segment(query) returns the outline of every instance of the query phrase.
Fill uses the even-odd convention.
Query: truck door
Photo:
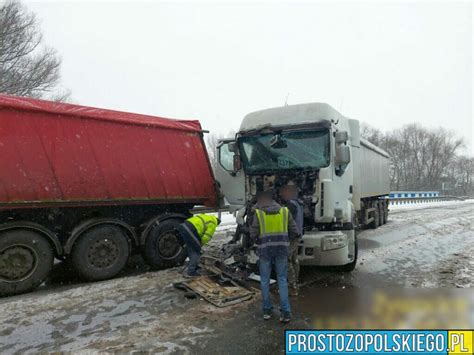
[[[239,208],[245,205],[245,184],[244,173],[240,165],[240,157],[238,153],[237,145],[235,140],[228,139],[224,140],[220,140],[217,146],[217,160],[215,175],[221,192],[225,197],[230,206],[231,211]]]

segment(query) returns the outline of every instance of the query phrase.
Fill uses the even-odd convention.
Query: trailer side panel
[[[85,205],[96,202],[112,202],[121,203],[148,202],[152,203],[185,202],[214,205],[216,196],[213,176],[202,137],[199,121],[181,121],[64,104],[50,103],[39,100],[14,98],[0,95],[0,203],[4,208],[16,205],[63,203]]]
[[[354,163],[354,186],[353,201],[359,201],[365,198],[388,195],[390,191],[389,168],[389,158],[387,154],[365,140],[361,139],[359,147],[353,147]]]

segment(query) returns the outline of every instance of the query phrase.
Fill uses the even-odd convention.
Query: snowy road
[[[368,285],[376,287],[391,287],[395,286],[431,288],[446,287],[467,287],[474,286],[474,211],[474,200],[469,201],[437,203],[432,206],[428,204],[424,206],[396,206],[391,210],[388,223],[375,230],[370,229],[361,231],[359,235],[359,261],[356,270],[347,277],[340,279],[336,277],[329,277],[330,281],[334,285],[340,282],[347,287],[362,287]],[[317,272],[308,282],[328,282],[328,273]]]
[[[273,321],[263,323],[260,318],[258,299],[226,309],[218,309],[200,300],[186,300],[183,293],[173,288],[172,283],[180,279],[178,269],[150,272],[92,284],[55,285],[33,293],[0,299],[0,353],[48,351],[69,351],[86,350],[127,351],[136,350],[184,353],[198,351],[209,353],[273,352],[281,348],[284,328]],[[403,327],[417,326],[432,327],[452,326],[460,328],[473,326],[472,288],[474,284],[474,200],[440,205],[409,207],[394,207],[387,224],[376,230],[362,231],[359,236],[360,246],[359,265],[352,274],[343,274],[313,268],[304,270],[301,281],[305,285],[299,298],[292,300],[294,319],[291,326],[296,328],[325,327],[376,326],[388,325]],[[407,308],[405,313],[390,308],[398,299]],[[223,229],[219,237],[223,238],[226,233]],[[232,230],[232,224],[223,227]],[[387,314],[395,318],[385,318]]]
[[[474,204],[471,202],[462,204],[450,204],[440,207],[431,207],[419,209],[395,210],[391,213],[391,223],[375,231],[366,231],[361,239],[363,250],[358,274],[365,273],[376,274],[387,282],[409,287],[469,287],[474,286],[474,257]]]

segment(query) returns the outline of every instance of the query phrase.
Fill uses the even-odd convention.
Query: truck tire
[[[389,201],[387,200],[384,205],[384,223],[386,224],[388,220],[389,208]]]
[[[381,226],[386,223],[385,222],[384,203],[383,201],[379,201],[378,206],[379,204],[379,226]]]
[[[108,224],[101,224],[85,231],[74,244],[72,249],[71,258],[72,265],[81,278],[91,281],[105,280],[116,276],[126,265],[130,252],[130,246],[127,235],[124,230],[117,226]]]
[[[156,224],[151,228],[146,237],[143,253],[145,261],[154,269],[161,269],[176,266],[183,263],[187,256],[187,252],[183,242],[176,231],[177,226],[184,221],[177,219],[169,219],[157,224]]]
[[[14,229],[0,233],[0,296],[23,293],[34,289],[40,285],[46,278],[53,267],[54,255],[52,248],[47,239],[37,232],[25,229]]]
[[[379,213],[380,215],[380,210],[378,201],[375,201],[372,206],[374,209],[373,215],[374,219],[370,224],[371,228],[375,229],[379,227],[380,218]]]

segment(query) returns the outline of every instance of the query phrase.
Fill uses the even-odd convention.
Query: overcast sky
[[[224,134],[232,129],[237,130],[243,116],[250,111],[283,105],[289,92],[288,103],[327,102],[345,115],[385,130],[393,129],[414,122],[433,127],[441,126],[453,129],[468,141],[470,151],[474,153],[472,142],[474,131],[472,108],[472,9],[470,3],[299,3],[243,3],[239,4],[195,3],[129,3],[64,2],[36,2],[27,4],[41,19],[46,41],[60,52],[63,60],[63,84],[71,90],[75,103],[176,118],[198,118],[205,129]]]

